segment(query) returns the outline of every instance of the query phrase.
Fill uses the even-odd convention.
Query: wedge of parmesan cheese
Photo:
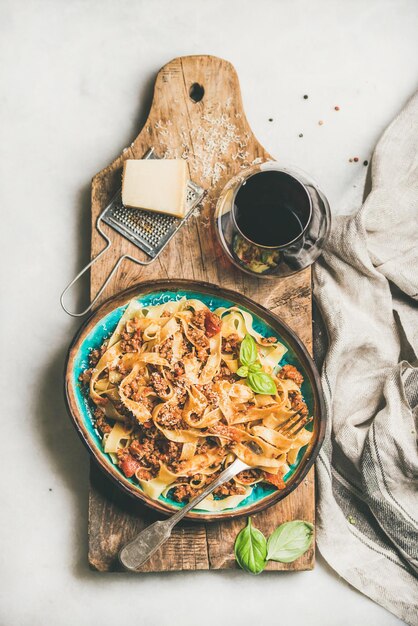
[[[186,210],[186,199],[188,175],[187,163],[182,159],[145,159],[143,160],[126,160],[123,167],[122,188],[122,201],[125,206],[173,215],[181,218],[185,216]]]

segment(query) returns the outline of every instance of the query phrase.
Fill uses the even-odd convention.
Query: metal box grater
[[[120,189],[102,215],[102,220],[150,256],[155,259],[169,241],[184,223],[204,195],[204,190],[189,180],[187,191],[187,213],[183,219],[178,217],[125,207],[122,203]]]
[[[97,218],[96,227],[107,243],[106,247],[71,281],[62,294],[60,300],[63,309],[71,316],[78,317],[85,315],[92,308],[119,267],[123,260],[127,259],[140,265],[148,265],[156,259],[171,239],[186,221],[194,209],[203,198],[205,194],[205,190],[190,180],[187,185],[186,205],[187,210],[184,219],[173,216],[125,207],[122,202],[120,188],[116,193],[109,204]],[[112,245],[111,240],[101,227],[101,221],[105,223],[147,254],[150,258],[145,262],[127,254],[120,256],[115,265],[90,305],[83,311],[79,313],[69,312],[64,303],[64,298],[67,292],[73,285]],[[155,158],[154,149],[150,148],[143,158]]]

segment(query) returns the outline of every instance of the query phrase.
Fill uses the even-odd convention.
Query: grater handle
[[[118,269],[123,260],[127,259],[139,265],[146,266],[153,262],[156,257],[146,261],[142,261],[127,254],[120,256],[116,263],[97,293],[90,305],[81,312],[71,312],[65,305],[64,300],[67,293],[83,274],[97,261],[101,258],[112,245],[111,241],[101,226],[102,218],[105,211],[98,217],[96,227],[107,243],[104,249],[81,270],[73,280],[69,283],[60,296],[60,302],[63,309],[67,314],[73,317],[81,317],[88,313],[93,307],[107,286]]]
[[[73,317],[82,317],[90,311],[106,287],[117,270],[124,257],[120,257],[98,292],[93,300],[87,308],[80,312],[74,312],[69,310],[64,303],[64,299],[67,293],[71,288],[86,271],[107,251],[110,246],[108,244],[96,257],[87,264],[67,286],[60,296],[60,302],[62,307],[67,314]]]
[[[121,261],[120,257],[116,264],[100,289],[96,296],[87,308],[80,312],[71,312],[66,306],[64,300],[67,293],[79,279],[84,275],[86,271],[90,269],[94,263],[100,259],[112,245],[111,241],[105,233],[102,230],[101,233],[107,241],[107,244],[103,250],[83,268],[69,284],[65,288],[60,297],[60,302],[63,309],[66,313],[73,317],[81,317],[90,311],[101,294],[109,282],[109,281],[117,269]]]
[[[84,267],[74,279],[70,282],[62,293],[60,299],[61,306],[67,314],[73,317],[81,317],[88,313],[93,307],[109,283],[123,261],[127,259],[140,265],[144,265],[145,266],[151,263],[155,259],[150,259],[150,261],[141,261],[129,255],[124,255],[120,256],[113,268],[100,288],[90,305],[81,312],[72,312],[67,309],[64,303],[64,299],[68,291],[87,270],[109,249],[110,245],[109,243],[89,264]]]

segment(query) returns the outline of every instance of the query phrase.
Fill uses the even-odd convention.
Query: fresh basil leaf
[[[251,389],[256,393],[268,395],[276,394],[277,390],[275,383],[273,379],[270,375],[265,372],[261,371],[251,372],[251,370],[248,374],[247,382]]]
[[[314,526],[308,522],[296,520],[279,525],[268,539],[268,548],[267,559],[287,563],[293,562],[308,550],[312,542]]]
[[[254,372],[259,371],[263,368],[262,367],[261,363],[254,363],[250,365],[248,369],[249,369],[250,372]]]
[[[239,566],[243,569],[253,574],[260,574],[264,569],[266,564],[267,544],[266,539],[261,531],[251,525],[251,518],[248,518],[248,522],[246,527],[240,531],[235,541],[234,549],[235,557]]]
[[[252,364],[256,361],[258,355],[256,343],[252,336],[248,334],[246,334],[242,342],[241,342],[239,358],[242,365],[248,366]]]
[[[248,373],[249,370],[247,366],[242,366],[236,371],[237,375],[244,378],[247,377]]]

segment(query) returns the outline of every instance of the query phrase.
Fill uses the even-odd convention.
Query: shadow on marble
[[[362,202],[363,204],[365,201],[372,189],[372,161],[373,157],[372,157],[367,166],[366,178],[365,180],[363,193]]]
[[[64,398],[64,370],[67,352],[70,342],[84,319],[73,318],[69,325],[67,339],[63,345],[57,347],[52,358],[44,369],[40,371],[36,389],[34,412],[38,428],[37,432],[44,452],[50,460],[54,471],[61,477],[73,496],[74,513],[73,546],[73,556],[72,568],[75,576],[82,579],[95,577],[98,573],[89,569],[87,557],[88,549],[88,520],[89,456],[78,436],[67,414]],[[78,193],[76,228],[78,235],[75,243],[74,256],[75,260],[71,265],[71,279],[90,261],[91,223],[91,182],[89,181]],[[140,107],[132,125],[132,135],[134,139],[145,122],[152,102],[155,74],[151,74],[139,96]],[[86,272],[69,293],[66,302],[70,310],[79,311],[86,307],[89,301],[89,272]],[[66,314],[60,310],[60,314]]]
[[[72,265],[72,270],[69,280],[73,279],[90,261],[91,239],[92,228],[91,221],[91,183],[90,181],[78,192],[78,203],[79,207],[77,218],[76,230],[78,234],[75,251],[75,261]],[[145,82],[138,95],[138,108],[137,113],[133,121],[130,141],[134,141],[142,129],[147,119],[152,104],[154,84],[157,72],[151,74]],[[72,311],[80,311],[86,308],[90,301],[90,274],[88,270],[75,284],[68,293],[65,300],[67,307]],[[108,162],[103,164],[103,168],[107,167],[122,151],[126,146],[126,141],[119,150]],[[103,238],[103,249],[107,243]],[[80,318],[79,326],[81,322],[84,318]]]
[[[74,548],[74,571],[76,575],[83,562],[87,571],[88,478],[88,454],[80,441],[67,413],[64,398],[64,369],[67,352],[71,340],[81,324],[80,319],[66,318],[71,321],[67,326],[67,335],[64,343],[56,348],[48,364],[39,373],[34,400],[34,410],[38,434],[43,451],[51,462],[53,470],[63,481],[73,496],[74,516],[73,540]],[[78,192],[77,223],[78,234],[74,253],[75,261],[72,268],[74,275],[87,263],[90,257],[91,223],[90,217],[91,193],[91,186],[89,182]],[[88,273],[86,278],[75,285],[70,302],[71,308],[80,309],[89,297]],[[59,294],[57,294],[58,315],[67,316],[59,306]]]
[[[59,476],[72,494],[74,510],[73,514],[74,524],[73,529],[74,563],[73,567],[76,575],[83,559],[87,570],[87,534],[88,512],[88,455],[77,435],[75,430],[68,417],[64,401],[63,373],[68,345],[56,349],[54,356],[44,370],[40,371],[35,400],[34,412],[37,425],[37,432],[42,446],[43,452],[51,462],[53,472]]]

